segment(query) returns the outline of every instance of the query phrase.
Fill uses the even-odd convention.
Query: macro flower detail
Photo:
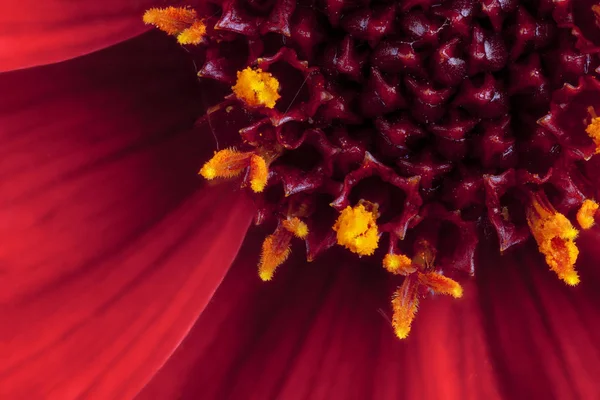
[[[105,0],[98,2],[49,0],[33,5],[8,2],[0,18],[0,123],[0,360],[0,399],[258,399],[263,400],[322,399],[599,399],[600,261],[600,3],[596,0],[413,0],[385,1],[311,0]]]
[[[462,297],[462,286],[444,274],[462,273],[464,280],[478,272],[474,260],[481,230],[486,226],[494,228],[501,253],[533,237],[549,268],[571,287],[581,282],[575,267],[578,256],[576,220],[583,229],[591,228],[597,204],[586,177],[575,179],[575,166],[597,154],[600,134],[596,112],[600,85],[592,73],[592,56],[582,47],[583,35],[570,22],[577,13],[575,2],[535,9],[516,1],[505,4],[495,2],[445,1],[435,5],[419,2],[348,7],[344,2],[326,8],[327,21],[316,28],[317,8],[303,7],[297,10],[284,0],[261,4],[250,2],[251,13],[238,1],[225,2],[212,34],[207,35],[204,63],[198,76],[230,83],[234,64],[238,70],[230,93],[206,115],[224,109],[228,115],[243,115],[237,127],[244,151],[220,150],[199,172],[206,179],[235,177],[247,171],[244,180],[258,197],[257,223],[277,223],[277,229],[264,240],[258,273],[263,280],[272,280],[275,269],[289,258],[294,231],[290,221],[307,221],[307,226],[324,224],[316,219],[315,210],[330,206],[339,214],[318,238],[312,229],[297,237],[306,242],[309,260],[337,243],[360,257],[377,257],[390,274],[403,280],[392,301],[394,330],[399,338],[407,337],[424,287],[435,293]],[[156,27],[175,35],[198,19],[188,8],[148,11]],[[230,59],[212,58],[234,42],[241,54]],[[254,38],[269,31],[284,35],[273,42]],[[388,243],[389,252],[379,255],[380,243]],[[337,28],[342,34],[324,34]]]

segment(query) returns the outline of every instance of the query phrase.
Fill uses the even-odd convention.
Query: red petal
[[[484,274],[480,274],[483,312],[487,318],[486,331],[505,398],[595,398],[598,393],[597,376],[600,369],[600,347],[597,340],[597,333],[600,328],[600,296],[597,290],[600,278],[597,268],[600,257],[597,246],[600,239],[598,232],[584,232],[578,242],[582,253],[577,265],[583,282],[577,288],[568,287],[551,272],[545,264],[543,258],[532,245],[501,257],[489,255]]]
[[[173,398],[187,398],[302,399],[379,399],[422,398],[466,399],[497,398],[477,313],[473,309],[478,304],[468,297],[461,301],[445,298],[425,299],[407,343],[396,340],[389,321],[380,312],[389,313],[391,290],[387,275],[382,268],[367,261],[358,264],[352,255],[334,249],[313,263],[304,263],[301,249],[294,249],[296,255],[281,267],[275,280],[267,284],[259,282],[255,266],[260,244],[260,233],[247,240],[231,270],[210,304],[173,357],[142,392],[140,399]]]
[[[0,398],[130,398],[137,393],[183,339],[221,281],[238,249],[253,213],[245,199],[225,184],[200,190],[196,172],[214,137],[180,129],[192,125],[199,106],[195,100],[194,75],[182,50],[161,35],[150,35],[84,58],[42,68],[8,73],[0,78],[0,92],[12,94],[0,100],[0,158],[3,164],[0,191],[0,255],[1,265],[0,294],[4,303],[0,308]]]
[[[142,21],[143,12],[148,8],[165,5],[177,5],[180,1],[139,0],[132,2],[117,0],[88,1],[48,0],[41,1],[33,0],[22,0],[4,8],[0,14],[0,42],[2,49],[0,53],[0,72],[56,62],[86,54],[120,42],[148,30]]]
[[[192,125],[198,109],[194,76],[183,51],[162,35],[150,35],[93,55],[61,64],[0,75],[0,92],[11,94],[0,98],[0,157],[2,164],[0,175],[0,255],[3,272],[0,282],[0,301],[33,291],[81,267],[91,267],[134,240],[198,187],[200,180],[195,174],[203,160],[195,149],[206,147],[205,140],[213,141],[213,137],[181,130]]]

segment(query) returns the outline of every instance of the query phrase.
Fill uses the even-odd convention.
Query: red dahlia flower
[[[0,15],[0,125],[2,178],[0,188],[0,399],[99,399],[592,399],[599,398],[600,351],[599,232],[595,225],[599,184],[600,100],[600,4],[591,0],[413,0],[391,1],[303,0],[237,0],[191,1],[186,9],[157,0],[84,2],[51,1],[11,4]],[[168,33],[148,32],[143,20]]]

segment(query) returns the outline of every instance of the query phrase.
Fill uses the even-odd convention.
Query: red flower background
[[[0,153],[0,397],[4,399],[33,398],[64,399],[78,398],[327,399],[396,399],[400,398],[465,399],[524,398],[591,399],[600,396],[596,378],[600,373],[600,309],[599,232],[595,229],[582,234],[578,244],[582,252],[578,265],[583,282],[575,289],[567,287],[550,272],[533,243],[501,257],[495,248],[477,253],[481,270],[461,301],[438,297],[423,303],[409,340],[398,342],[381,310],[389,307],[389,287],[384,275],[338,248],[310,264],[293,257],[273,282],[264,285],[256,277],[256,262],[263,236],[253,228],[246,235],[253,213],[252,205],[231,185],[206,185],[195,173],[215,148],[214,137],[192,127],[203,96],[196,88],[193,66],[174,40],[156,32],[146,33],[139,16],[157,1],[39,2],[24,0],[0,14]]]

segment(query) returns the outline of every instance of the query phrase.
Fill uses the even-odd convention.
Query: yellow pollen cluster
[[[461,285],[457,282],[452,279],[437,273],[431,272],[429,273],[418,273],[419,281],[422,285],[426,286],[432,290],[437,294],[441,294],[450,295],[455,298],[461,298],[463,295],[463,289]]]
[[[250,159],[250,165],[249,176],[250,180],[251,188],[255,193],[259,193],[263,191],[266,186],[268,180],[268,176],[269,172],[265,159],[259,155],[253,154]]]
[[[202,166],[198,173],[206,179],[211,180],[217,178],[230,178],[238,176],[247,168],[249,168],[250,188],[255,192],[262,192],[267,184],[268,178],[268,168],[263,157],[250,152],[239,152],[233,148],[228,148],[215,152],[214,156]]]
[[[596,154],[600,153],[600,117],[594,117],[591,123],[587,126],[586,131],[588,135],[593,141],[596,147]]]
[[[383,260],[383,265],[386,270],[394,274],[407,275],[411,273],[416,271],[416,269],[412,262],[410,258],[404,255],[400,254],[386,254]]]
[[[529,226],[533,236],[538,244],[539,250],[545,257],[546,262],[553,271],[567,284],[573,286],[578,284],[580,280],[574,266],[578,256],[579,251],[574,241],[579,233],[564,215],[556,211],[543,193],[539,193],[534,196],[532,203],[527,212],[527,218]]]
[[[309,231],[307,225],[297,217],[293,217],[283,221],[282,224],[285,229],[294,234],[297,238],[304,239],[307,237]]]
[[[195,21],[192,26],[184,30],[178,34],[177,39],[178,42],[183,45],[196,45],[200,44],[203,40],[206,33],[206,28],[205,24],[201,21]]]
[[[152,8],[146,11],[143,17],[144,24],[152,25],[170,35],[177,36],[177,39],[180,44],[197,44],[201,43],[206,33],[206,27],[204,23],[198,19],[195,11],[189,8],[183,7],[174,7],[170,6],[165,8]]]
[[[278,266],[285,262],[291,252],[290,245],[291,235],[286,231],[278,228],[274,233],[266,237],[263,243],[261,257],[258,268],[259,276],[262,281],[270,281],[273,277],[275,271]]]
[[[410,332],[412,324],[418,310],[419,299],[418,296],[419,285],[415,275],[409,275],[404,281],[394,294],[392,298],[392,307],[393,311],[392,322],[392,326],[397,337],[401,339],[407,338]]]
[[[455,298],[461,298],[463,294],[463,288],[459,283],[443,275],[433,272],[426,273],[416,272],[406,277],[403,283],[394,294],[392,298],[392,305],[393,313],[392,324],[395,332],[398,338],[403,339],[407,338],[410,332],[412,323],[416,315],[419,301],[419,290],[421,286],[431,290],[437,294],[449,295]]]
[[[367,255],[372,255],[378,246],[379,236],[375,214],[365,208],[364,204],[359,204],[353,208],[349,206],[344,209],[341,213],[333,227],[337,234],[337,243],[362,256]]]
[[[578,222],[582,229],[586,230],[591,228],[595,223],[594,217],[599,207],[599,204],[592,200],[587,199],[583,203],[577,213],[576,217]]]
[[[235,85],[232,89],[236,97],[245,102],[247,105],[256,107],[260,106],[264,106],[268,108],[274,108],[276,102],[280,97],[278,92],[279,88],[279,81],[268,72],[263,72],[260,68],[256,69],[248,68],[237,72],[237,81]]]

